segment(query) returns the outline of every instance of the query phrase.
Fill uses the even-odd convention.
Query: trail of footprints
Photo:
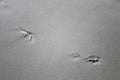
[[[100,61],[102,60],[100,56],[94,55],[87,56],[86,58],[81,57],[80,54],[75,52],[76,53],[71,53],[70,56],[71,58],[75,60],[75,59],[84,61],[84,62],[96,65],[96,64],[100,64],[101,62]],[[17,27],[16,26],[15,31],[22,36],[20,37],[26,41],[30,42],[31,44],[31,42],[34,38],[33,37],[33,32],[30,31],[20,27]],[[0,0],[0,10],[5,10],[8,6],[4,4],[4,0]]]
[[[70,54],[71,59],[79,61],[80,60],[85,61],[83,62],[89,63],[94,65],[101,64],[101,61],[103,59],[99,56],[95,55],[90,55],[84,58],[78,53],[76,52],[74,52]],[[31,42],[33,39],[33,32],[32,32],[20,27],[16,27],[15,30],[16,31],[18,31],[16,32],[22,36],[21,38],[27,40],[25,41]]]

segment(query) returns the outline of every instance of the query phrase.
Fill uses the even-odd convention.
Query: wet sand
[[[29,0],[31,1],[25,0],[4,0],[0,7],[0,80],[119,80],[120,68],[120,58],[119,60],[120,54],[120,40],[119,36],[120,32],[120,2],[117,0],[91,0],[93,1],[87,0]],[[25,41],[26,37],[22,37],[21,34],[16,33],[15,28],[20,27],[32,32],[33,37],[32,41]],[[89,63],[84,60],[90,55],[94,55],[99,56],[103,59],[101,64],[95,65]],[[73,53],[78,53],[79,55],[70,56]]]

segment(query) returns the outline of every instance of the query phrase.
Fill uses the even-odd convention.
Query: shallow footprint
[[[5,10],[7,10],[9,8],[8,5],[4,4],[4,1],[2,0],[0,0],[0,11]]]
[[[70,54],[71,57],[73,61],[79,61],[81,58],[80,54],[76,52],[74,52]]]

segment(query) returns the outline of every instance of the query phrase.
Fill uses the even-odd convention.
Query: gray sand
[[[120,58],[119,60],[120,54],[120,25],[120,0],[2,0],[0,7],[0,80],[120,80]],[[90,55],[95,55],[100,56],[103,60],[101,64],[97,65],[93,65],[86,62],[82,59]],[[15,27],[20,27],[32,32],[33,37],[32,41],[26,41],[26,37],[23,37],[23,35],[16,33]],[[80,57],[71,57],[71,52],[79,53]]]

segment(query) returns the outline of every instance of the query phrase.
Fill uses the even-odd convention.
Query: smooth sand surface
[[[120,0],[3,0],[0,7],[0,80],[120,80],[120,58],[119,60],[120,54]],[[34,41],[30,42],[26,42],[22,36],[16,33],[15,28],[16,26],[21,27],[32,32],[33,32],[33,37]],[[95,55],[99,56],[104,60],[98,65],[93,65],[86,62],[82,59],[90,55]],[[80,57],[71,57],[71,53],[80,53]]]

